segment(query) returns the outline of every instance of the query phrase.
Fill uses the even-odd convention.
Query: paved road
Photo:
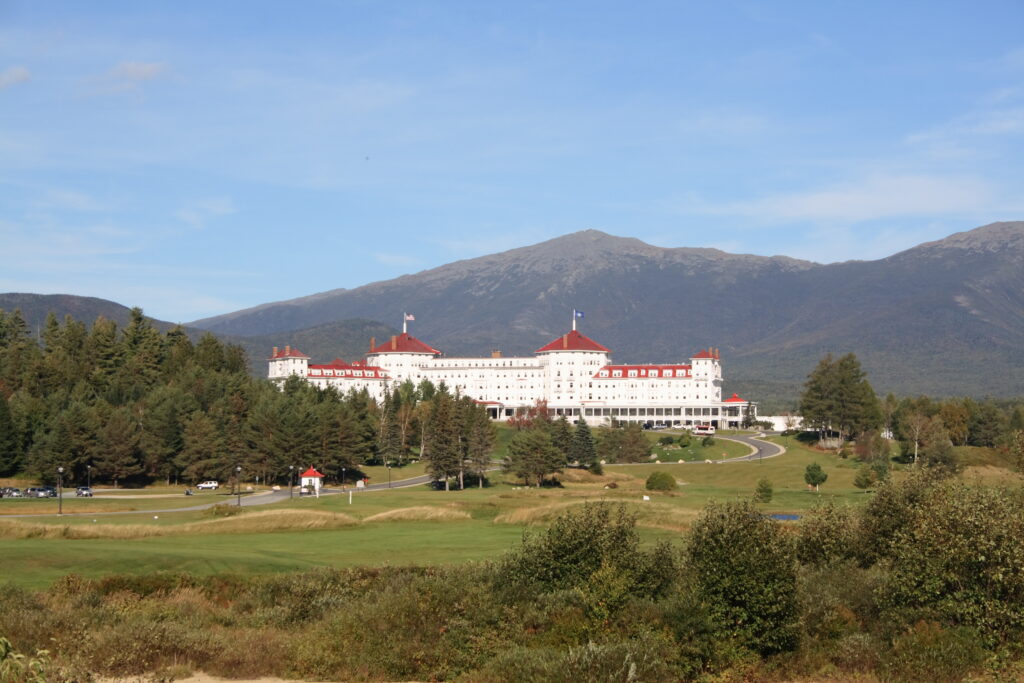
[[[723,463],[740,462],[744,462],[780,456],[787,451],[783,446],[757,438],[753,435],[730,435],[715,437],[720,439],[730,440],[746,444],[753,449],[749,455],[725,459],[718,461]]]
[[[717,438],[739,442],[747,445],[753,450],[748,455],[714,461],[718,463],[744,462],[776,457],[787,452],[782,446],[759,439],[752,435],[736,435],[724,436],[718,435]],[[155,515],[186,511],[201,511],[222,503],[235,504],[237,498],[224,496],[220,500],[210,501],[190,506],[174,508],[97,513],[93,512],[65,513],[63,517],[93,517],[132,514],[150,514]],[[344,489],[336,488],[326,488],[321,491],[321,495],[335,495],[346,494],[350,490],[358,494],[395,488],[404,488],[423,485],[431,481],[430,477],[425,475],[411,478],[367,485],[363,488],[348,487]],[[273,504],[290,498],[290,492],[285,489],[280,491],[269,491],[246,495],[239,500],[243,507]],[[0,519],[35,517],[58,517],[53,514],[21,514],[17,515],[0,515]],[[703,461],[693,461],[685,464],[695,464]],[[638,465],[651,463],[632,463]]]

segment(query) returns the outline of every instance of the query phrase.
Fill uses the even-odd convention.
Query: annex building
[[[373,339],[365,361],[346,362],[338,358],[328,364],[310,364],[310,358],[291,346],[275,347],[269,361],[269,379],[280,382],[294,374],[321,388],[333,387],[342,393],[365,389],[379,401],[386,389],[410,380],[416,384],[426,379],[437,385],[442,383],[488,407],[492,419],[504,420],[544,399],[551,414],[585,419],[591,426],[612,422],[638,422],[654,426],[686,426],[708,423],[718,428],[739,427],[749,405],[752,412],[757,407],[735,394],[723,400],[721,359],[718,350],[710,347],[693,354],[687,363],[648,365],[621,365],[613,363],[610,349],[575,330],[575,320],[572,330],[537,349],[532,357],[505,357],[498,351],[487,357],[448,357],[405,331],[378,345]]]

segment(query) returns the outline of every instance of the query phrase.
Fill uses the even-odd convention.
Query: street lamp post
[[[387,465],[389,490],[391,487],[391,466],[389,462]]]
[[[91,465],[87,465],[87,488],[91,488],[91,470],[92,466]]]
[[[236,466],[236,492],[237,506],[240,507],[240,491],[241,493],[240,478],[241,466]]]
[[[293,483],[294,469],[294,465],[289,465],[289,486],[290,498],[293,498]]]
[[[346,469],[343,465],[342,470],[342,476],[341,481],[342,487],[343,489],[345,488],[346,476],[345,478],[346,470]]]
[[[64,468],[65,467],[61,466],[57,468],[58,476],[58,514],[62,516],[62,488]]]

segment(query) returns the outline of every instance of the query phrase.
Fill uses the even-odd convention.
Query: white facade
[[[416,384],[425,379],[437,384],[443,382],[450,388],[487,406],[493,419],[504,420],[543,399],[552,414],[584,419],[590,424],[607,424],[612,420],[674,426],[709,424],[719,427],[739,427],[749,402],[735,395],[723,401],[720,355],[716,349],[705,349],[690,357],[688,363],[649,365],[614,365],[610,350],[574,330],[538,349],[533,357],[504,357],[496,352],[490,357],[448,358],[405,332],[376,347],[372,342],[366,362],[346,363],[338,359],[327,365],[311,365],[307,356],[287,346],[283,352],[275,348],[269,363],[269,377],[277,382],[295,374],[322,388],[333,387],[342,392],[367,389],[373,398],[382,399],[385,389],[409,380]]]

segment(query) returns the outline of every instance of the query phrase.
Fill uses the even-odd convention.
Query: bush
[[[701,443],[703,447],[709,447],[715,445],[715,438],[709,435],[703,438]]]
[[[763,654],[794,649],[798,642],[796,590],[796,562],[792,543],[779,524],[761,515],[750,501],[708,505],[694,526],[688,548],[687,563],[698,596],[712,612],[723,635],[734,638],[742,645]]]
[[[928,681],[936,683],[953,683],[964,680],[970,672],[980,667],[986,657],[986,653],[979,643],[978,633],[968,628],[945,629],[935,622],[919,622],[896,640],[883,662],[891,678],[901,681]]]
[[[677,570],[672,553],[657,549],[649,553],[640,550],[640,539],[635,527],[636,517],[621,506],[585,503],[576,510],[572,510],[557,518],[548,530],[537,536],[525,537],[521,548],[511,552],[500,561],[495,579],[496,586],[507,591],[509,597],[518,598],[531,590],[545,592],[576,588],[588,582],[594,574],[606,566],[628,575],[632,592],[637,595],[650,596],[660,595],[671,583]]]
[[[880,594],[881,601],[897,624],[901,618],[921,618],[971,627],[980,633],[990,646],[1018,640],[1024,636],[1024,537],[1024,498],[1019,491],[989,487],[972,487],[956,482],[946,482],[927,491],[911,514],[908,524],[897,530],[890,554],[891,579]]]
[[[830,502],[816,507],[802,518],[797,526],[796,547],[797,558],[802,565],[823,566],[855,555],[857,537],[856,520],[850,508],[838,508]]]
[[[242,508],[236,505],[232,505],[225,503],[219,503],[202,511],[203,516],[214,517],[232,517],[242,513]]]
[[[675,439],[671,436],[666,435],[659,438],[659,444],[666,446],[675,444]]]
[[[755,501],[762,503],[769,503],[773,497],[773,487],[771,482],[763,477],[758,483],[755,493]]]
[[[673,491],[678,488],[678,484],[674,476],[667,472],[661,471],[654,471],[648,478],[645,485],[647,490],[656,491]]]

